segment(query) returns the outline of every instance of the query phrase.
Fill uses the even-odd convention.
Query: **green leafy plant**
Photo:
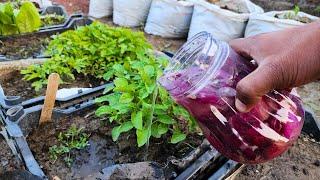
[[[311,19],[305,16],[299,16],[300,8],[298,5],[295,5],[293,9],[290,11],[284,13],[276,14],[275,17],[281,19],[288,19],[298,21],[304,23],[311,23],[312,21]]]
[[[71,154],[72,150],[79,150],[83,149],[89,145],[89,135],[83,132],[83,128],[78,129],[74,124],[64,133],[60,132],[58,136],[58,139],[59,145],[55,145],[49,148],[50,159],[54,162],[60,157],[62,157],[66,164],[70,167],[73,161]]]
[[[175,104],[167,92],[162,88],[157,85],[157,78],[162,75],[162,72],[168,63],[166,58],[156,58],[153,54],[152,48],[141,32],[133,32],[131,29],[110,27],[101,23],[96,22],[89,26],[80,28],[75,31],[69,31],[57,36],[50,43],[47,53],[53,57],[48,61],[41,65],[33,65],[22,71],[25,80],[34,81],[32,85],[37,90],[47,83],[47,78],[50,73],[58,73],[64,81],[73,80],[75,75],[79,73],[93,76],[97,78],[103,78],[107,81],[113,81],[114,85],[105,89],[105,95],[95,101],[101,105],[95,113],[99,116],[105,116],[109,117],[110,122],[116,124],[112,131],[112,137],[115,142],[123,132],[135,131],[137,138],[137,144],[140,147],[148,143],[151,137],[159,138],[165,134],[170,134],[172,143],[180,142],[186,138],[186,134],[196,126],[194,121],[185,109]]]
[[[65,19],[65,16],[61,15],[58,15],[54,13],[55,14],[49,14],[41,16],[42,27],[43,26],[51,26],[60,24],[64,23]]]
[[[0,35],[11,35],[15,34],[32,32],[37,30],[40,28],[41,24],[40,16],[38,11],[34,4],[28,1],[24,1],[20,3],[10,3],[12,2],[4,3],[0,3]]]
[[[46,54],[52,56],[51,60],[47,61],[42,65],[33,65],[22,71],[25,80],[33,81],[32,85],[36,90],[40,90],[43,86],[47,84],[47,77],[52,73],[57,73],[62,77],[63,81],[67,81],[74,80],[74,75],[79,73],[93,76],[97,78],[102,78],[106,72],[112,69],[114,63],[123,61],[125,59],[135,59],[143,57],[146,57],[145,52],[151,50],[151,46],[145,40],[143,33],[139,32],[133,32],[129,29],[121,28],[114,28],[95,21],[93,24],[78,29],[65,32],[60,35],[55,37],[48,46]]]
[[[157,59],[150,55],[147,58],[125,60],[121,63],[113,65],[112,69],[105,74],[105,78],[108,79],[115,75],[114,88],[109,88],[106,92],[113,91],[95,100],[98,103],[105,103],[95,112],[99,116],[108,116],[110,122],[114,122],[119,125],[112,129],[112,137],[115,142],[123,132],[127,132],[134,129],[137,137],[137,143],[139,147],[143,146],[149,142],[150,137],[159,138],[163,135],[171,131],[171,143],[177,143],[185,139],[186,135],[182,130],[184,127],[179,126],[179,121],[187,121],[191,130],[196,126],[193,120],[186,110],[175,104],[171,98],[165,90],[157,85],[157,78],[162,75],[162,71],[167,62],[166,59]]]
[[[320,12],[320,5],[316,6],[316,8],[314,10],[315,12],[319,14]]]
[[[297,5],[295,5],[293,9],[295,16],[297,16],[300,11],[300,7]]]

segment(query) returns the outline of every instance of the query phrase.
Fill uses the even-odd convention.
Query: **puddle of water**
[[[89,142],[89,146],[85,151],[81,151],[80,153],[76,155],[75,161],[72,167],[72,171],[74,179],[75,178],[85,178],[90,177],[90,175],[97,173],[103,169],[104,168],[108,166],[114,165],[114,160],[113,160],[115,156],[118,152],[117,148],[112,141],[108,141],[107,138],[97,135],[92,135],[90,138]]]

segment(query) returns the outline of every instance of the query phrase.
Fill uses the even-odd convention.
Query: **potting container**
[[[111,16],[113,12],[113,0],[90,0],[89,11],[89,16],[96,18],[99,18]]]
[[[299,12],[296,14],[295,12],[291,11],[272,11],[262,14],[254,14],[250,15],[248,23],[245,32],[245,37],[248,37],[264,33],[272,32],[282,30],[288,28],[296,27],[304,25],[309,22],[313,22],[319,20],[319,17],[316,17],[303,12]],[[298,19],[307,21],[305,22],[301,22],[293,19],[289,19],[277,18],[277,16],[282,17],[287,15],[288,16],[294,16]]]
[[[230,40],[243,37],[248,19],[251,13],[263,13],[263,9],[258,6],[247,0],[243,0],[235,2],[236,1],[226,1],[213,4],[208,2],[204,0],[187,0],[194,3],[194,9],[191,22],[188,38],[189,39],[198,33],[204,31],[206,31],[213,34],[216,39],[226,41],[230,41]]]
[[[147,18],[151,4],[152,0],[129,0],[131,1],[123,0],[113,0],[113,22],[118,25],[128,27],[134,27],[143,26]]]
[[[176,54],[173,58],[163,77],[159,79],[160,84],[165,87],[177,103],[185,107],[197,120],[206,137],[209,141],[220,153],[233,160],[243,163],[259,163],[267,161],[276,157],[285,152],[298,137],[300,133],[303,123],[304,112],[299,98],[294,89],[290,90],[273,91],[264,96],[250,112],[246,113],[241,113],[237,111],[235,107],[236,87],[238,82],[256,68],[255,63],[245,59],[239,55],[225,42],[214,39],[212,35],[205,32],[198,34],[185,44]]]
[[[171,38],[182,38],[187,37],[189,30],[192,15],[193,11],[193,3],[188,2],[184,1],[160,0],[153,0],[151,6],[145,28],[145,32],[149,34],[158,35],[162,37]]]

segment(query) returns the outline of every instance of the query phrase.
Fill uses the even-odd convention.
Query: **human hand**
[[[255,59],[259,67],[253,72],[239,82],[237,86],[237,92],[236,107],[241,112],[247,112],[260,100],[262,96],[274,89],[283,89],[295,87],[305,84],[320,78],[320,22],[316,22],[307,25],[275,32],[263,34],[252,37],[233,40],[230,43],[232,48],[241,55],[249,60]]]

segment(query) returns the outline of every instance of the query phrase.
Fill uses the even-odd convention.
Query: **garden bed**
[[[120,136],[117,142],[112,142],[111,132],[114,125],[107,122],[108,118],[97,118],[94,113],[97,107],[92,107],[67,117],[63,117],[56,120],[59,123],[53,123],[34,129],[32,133],[27,136],[27,141],[32,152],[35,158],[42,168],[46,175],[50,178],[57,176],[64,179],[87,178],[104,168],[111,165],[129,163],[150,161],[158,163],[161,167],[165,168],[173,157],[178,158],[182,158],[201,144],[203,137],[196,135],[192,135],[188,136],[186,141],[178,144],[170,144],[168,135],[158,139],[152,139],[149,146],[138,148],[136,144],[136,137],[135,133],[126,133]],[[74,161],[70,168],[60,156],[53,164],[49,151],[50,147],[58,144],[58,136],[60,132],[66,132],[72,125],[76,125],[76,127],[84,129],[84,133],[90,135],[89,142],[89,146],[82,150],[76,150],[72,151],[71,156]],[[19,72],[15,70],[8,75],[4,81],[3,78],[0,82],[7,96],[8,95],[19,95],[25,100],[41,95],[44,95],[44,91],[36,92],[31,88],[31,84],[23,80]],[[87,77],[79,76],[73,83],[61,85],[60,88],[83,87],[93,87],[104,83]],[[7,155],[6,158],[11,157]],[[169,173],[168,176],[173,175]],[[4,151],[0,153],[6,153]]]
[[[269,162],[257,165],[248,165],[239,175],[236,179],[239,180],[245,180],[268,179],[318,179],[320,176],[320,151],[319,153],[320,146],[320,142],[316,142],[310,135],[303,133],[295,144],[285,153],[279,157]]]
[[[23,100],[25,100],[45,95],[45,89],[41,89],[38,93],[31,87],[31,83],[27,81],[23,80],[23,75],[17,70],[13,70],[7,74],[5,79],[0,79],[0,81],[1,85],[5,92],[7,96],[21,96]],[[80,88],[90,88],[95,87],[101,85],[105,83],[104,81],[95,79],[95,78],[83,76],[84,75],[78,75],[75,80],[71,82],[62,84],[59,87],[60,89],[65,88],[79,87]]]
[[[169,163],[169,157],[174,156],[178,158],[182,157],[199,145],[201,142],[202,137],[193,136],[189,137],[187,141],[189,143],[181,143],[177,145],[169,144],[167,139],[163,138],[156,141],[150,142],[148,149],[144,148],[138,148],[135,146],[136,142],[135,134],[131,133],[125,134],[116,142],[112,142],[111,134],[112,126],[108,125],[101,125],[101,119],[89,114],[95,109],[92,109],[85,112],[79,113],[70,117],[63,118],[56,124],[50,124],[37,130],[30,134],[27,140],[34,155],[39,164],[43,167],[44,172],[50,177],[56,176],[68,179],[87,178],[91,175],[98,172],[105,167],[117,164],[151,161],[159,163],[163,168]],[[80,151],[73,151],[71,155],[75,160],[71,167],[68,167],[64,161],[60,158],[54,163],[51,162],[49,156],[49,148],[52,146],[57,144],[57,137],[59,133],[67,130],[72,124],[76,124],[76,126],[84,128],[86,133],[91,135],[89,142],[90,146]],[[46,134],[43,133],[43,128],[46,129]]]
[[[28,34],[30,35],[12,37],[0,40],[1,45],[0,48],[0,54],[4,55],[7,59],[15,60],[24,59],[35,57],[42,55],[45,50],[46,47],[51,39],[52,34],[48,33],[44,33],[42,34]]]
[[[88,25],[92,23],[92,20],[86,17],[82,17],[82,15],[75,15],[68,20],[67,25],[66,23],[62,26],[58,26],[54,28],[44,29],[38,32],[20,35],[9,36],[0,38],[0,54],[6,59],[0,61],[10,61],[15,60],[26,59],[30,58],[47,57],[44,53],[49,43],[53,36],[68,30],[75,29],[80,26]]]

